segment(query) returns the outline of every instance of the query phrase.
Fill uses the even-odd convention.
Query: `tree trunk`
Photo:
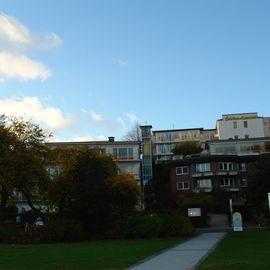
[[[31,199],[29,193],[22,189],[23,190],[21,190],[26,199],[27,202],[31,209],[32,210],[36,212],[40,212],[40,208],[38,208],[33,204]]]

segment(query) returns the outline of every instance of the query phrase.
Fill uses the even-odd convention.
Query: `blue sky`
[[[270,2],[266,0],[253,1],[245,0],[162,0],[48,0],[44,1],[30,0],[0,0],[0,113],[29,117],[54,134],[53,140],[103,140],[110,136],[115,136],[120,141],[135,122],[151,124],[154,130],[197,127],[214,128],[216,120],[224,114],[231,113],[257,112],[262,116],[270,116],[269,102],[270,92]]]

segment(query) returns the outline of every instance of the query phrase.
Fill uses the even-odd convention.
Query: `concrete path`
[[[156,256],[151,257],[140,263],[127,269],[129,270],[188,270],[192,269],[210,252],[225,235],[227,233],[221,232],[217,232],[215,233],[203,233],[195,237],[164,252]]]

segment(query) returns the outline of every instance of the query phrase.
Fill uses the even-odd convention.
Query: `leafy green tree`
[[[42,195],[45,194],[46,185],[48,178],[46,167],[48,150],[44,142],[47,137],[39,126],[29,121],[26,121],[20,118],[1,116],[0,121],[0,136],[2,139],[0,145],[1,150],[0,166],[1,170],[0,174],[1,196],[1,206],[2,214],[7,205],[8,201],[14,193],[15,190],[22,193],[26,199],[30,207],[34,210],[39,211],[39,209],[34,206],[33,199],[37,198],[42,199]]]
[[[184,156],[192,154],[197,154],[202,152],[203,148],[202,148],[200,143],[195,141],[189,141],[185,142],[177,143],[173,149],[172,150],[173,154],[176,155],[182,155]]]

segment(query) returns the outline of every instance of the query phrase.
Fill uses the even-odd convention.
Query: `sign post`
[[[269,209],[269,213],[270,211],[270,193],[268,193],[268,199]]]
[[[242,217],[240,213],[239,212],[235,212],[233,215],[233,231],[243,231]]]

